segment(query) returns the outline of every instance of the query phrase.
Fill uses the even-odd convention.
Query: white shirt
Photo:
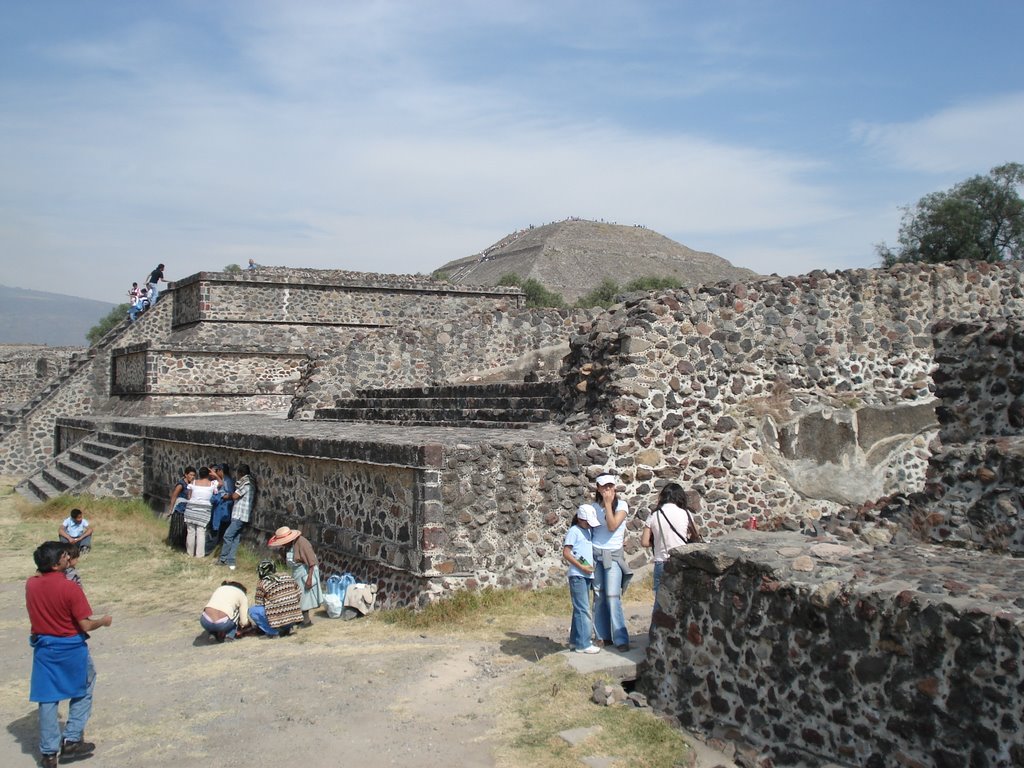
[[[605,523],[605,509],[596,502],[588,502],[582,506],[589,506],[594,510],[601,525],[596,528],[592,529],[592,540],[594,549],[618,550],[623,547],[626,528],[625,519],[615,531],[610,531]],[[625,501],[618,499],[615,508],[616,512],[628,513],[628,506]]]
[[[659,509],[652,512],[644,526],[651,529],[654,548],[654,562],[663,562],[667,560],[672,550],[688,542],[690,517],[687,511],[671,503],[667,503]]]

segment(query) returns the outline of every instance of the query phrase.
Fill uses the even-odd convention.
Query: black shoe
[[[68,762],[74,760],[91,756],[95,749],[95,744],[84,741],[71,741],[63,740],[60,752],[60,762]]]
[[[617,650],[621,652],[627,652],[631,649],[629,643],[625,643],[617,646]]]
[[[40,765],[44,768],[57,768],[58,764],[58,757],[56,753],[47,754],[45,753],[40,755]]]

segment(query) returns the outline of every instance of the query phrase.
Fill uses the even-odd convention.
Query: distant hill
[[[596,288],[607,278],[623,287],[632,280],[642,277],[677,277],[682,285],[699,285],[727,280],[742,281],[756,274],[750,270],[736,267],[713,253],[695,251],[647,228],[575,219],[569,219],[519,231],[504,238],[479,254],[447,263],[435,271],[446,273],[452,283],[494,286],[505,275],[513,273],[524,279],[535,279],[547,288],[560,294],[570,303]]]
[[[51,346],[89,346],[85,335],[97,322],[111,311],[116,305],[104,302],[58,294],[17,288],[0,285],[0,343],[13,344],[43,344]]]

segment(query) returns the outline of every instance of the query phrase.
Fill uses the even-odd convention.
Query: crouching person
[[[271,637],[289,635],[294,627],[302,622],[301,597],[297,583],[290,575],[276,573],[275,562],[268,560],[263,560],[258,564],[257,573],[260,579],[254,597],[254,605],[248,612],[253,624],[265,634]]]
[[[200,625],[218,642],[239,637],[250,624],[246,588],[242,584],[232,581],[224,581],[214,592],[200,616]]]

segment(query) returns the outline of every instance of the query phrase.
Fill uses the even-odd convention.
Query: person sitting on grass
[[[248,600],[245,586],[235,581],[224,581],[213,593],[200,616],[200,624],[219,644],[226,639],[234,639],[241,636],[250,624],[248,609]]]
[[[257,573],[260,579],[254,597],[254,606],[249,609],[249,616],[255,626],[270,637],[283,636],[290,634],[293,628],[302,622],[301,597],[298,586],[290,575],[276,573],[276,564],[270,560],[263,560],[258,564]]]
[[[78,545],[81,553],[87,553],[91,547],[91,537],[93,533],[93,529],[81,510],[76,508],[71,510],[69,517],[62,522],[58,532],[60,541]]]
[[[565,536],[562,557],[569,565],[568,578],[572,610],[572,617],[569,640],[571,651],[589,654],[599,653],[601,649],[592,642],[593,623],[591,601],[594,567],[591,529],[600,525],[595,512],[589,505],[583,505],[579,509],[574,522]]]

